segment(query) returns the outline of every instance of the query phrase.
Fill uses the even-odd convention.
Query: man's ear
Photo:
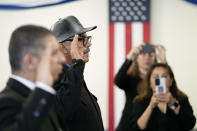
[[[60,44],[59,45],[60,51],[64,54],[68,54],[70,52],[69,49],[68,45],[66,43],[62,43]]]
[[[29,69],[27,70],[32,70],[36,69],[38,62],[38,58],[37,57],[32,55],[32,54],[29,53],[25,55],[24,58],[24,64],[25,68]]]

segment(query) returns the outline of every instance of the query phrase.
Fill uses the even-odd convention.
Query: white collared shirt
[[[33,89],[34,91],[36,87],[48,92],[52,94],[56,94],[56,91],[54,89],[47,85],[41,82],[38,82],[34,83],[31,81],[16,75],[14,75],[12,74],[10,78],[12,78],[20,82],[26,86],[28,88],[33,91]]]

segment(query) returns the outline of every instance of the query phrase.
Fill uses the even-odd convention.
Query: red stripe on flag
[[[126,55],[125,53],[126,56],[129,52],[131,48],[132,42],[131,44],[132,41],[131,32],[132,34],[131,30],[131,26],[132,28],[131,23],[127,23],[125,27],[126,27],[125,32],[126,30],[126,36],[125,34],[126,39],[125,37],[126,43],[126,49],[125,47],[126,51]]]
[[[144,34],[143,32],[143,38],[144,42],[150,42],[150,24],[151,23],[147,22],[143,24],[143,30]]]
[[[114,79],[114,24],[112,23],[110,23],[109,28],[109,99],[108,103],[109,102],[108,114],[109,120],[108,118],[109,127],[108,131],[114,131],[114,81],[113,83]]]

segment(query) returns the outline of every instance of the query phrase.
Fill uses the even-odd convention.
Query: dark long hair
[[[146,80],[143,82],[145,83],[141,85],[144,87],[139,87],[144,90],[140,92],[139,93],[134,99],[134,102],[138,101],[136,100],[141,100],[150,98],[151,97],[153,93],[151,88],[150,85],[150,80],[152,73],[155,68],[160,67],[165,68],[168,72],[170,76],[170,77],[172,80],[172,84],[170,88],[170,91],[173,97],[177,99],[178,101],[182,101],[185,97],[188,97],[179,89],[178,89],[175,78],[173,72],[171,68],[168,64],[160,63],[155,63],[157,64],[153,64],[150,69],[148,73],[147,74]]]

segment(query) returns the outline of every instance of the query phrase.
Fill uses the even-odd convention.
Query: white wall
[[[79,19],[85,27],[95,25],[99,27],[95,30],[90,32],[87,34],[93,36],[91,51],[90,61],[87,65],[85,71],[85,77],[89,89],[97,96],[102,112],[105,127],[107,127],[108,95],[108,0],[81,0],[83,1],[74,2],[58,6],[39,9],[16,11],[0,11],[0,68],[0,89],[3,89],[10,74],[10,68],[8,58],[8,44],[11,32],[17,27],[24,24],[38,24],[50,28],[52,24],[60,18],[70,15],[74,15],[79,18]],[[167,50],[167,58],[169,63],[173,69],[177,80],[178,85],[189,97],[195,112],[197,111],[197,102],[194,100],[197,99],[196,93],[197,91],[197,84],[195,81],[196,76],[197,58],[197,39],[195,36],[197,33],[197,6],[194,6],[181,0],[152,0],[152,26],[151,31],[152,35],[151,37],[153,42],[163,44]]]

